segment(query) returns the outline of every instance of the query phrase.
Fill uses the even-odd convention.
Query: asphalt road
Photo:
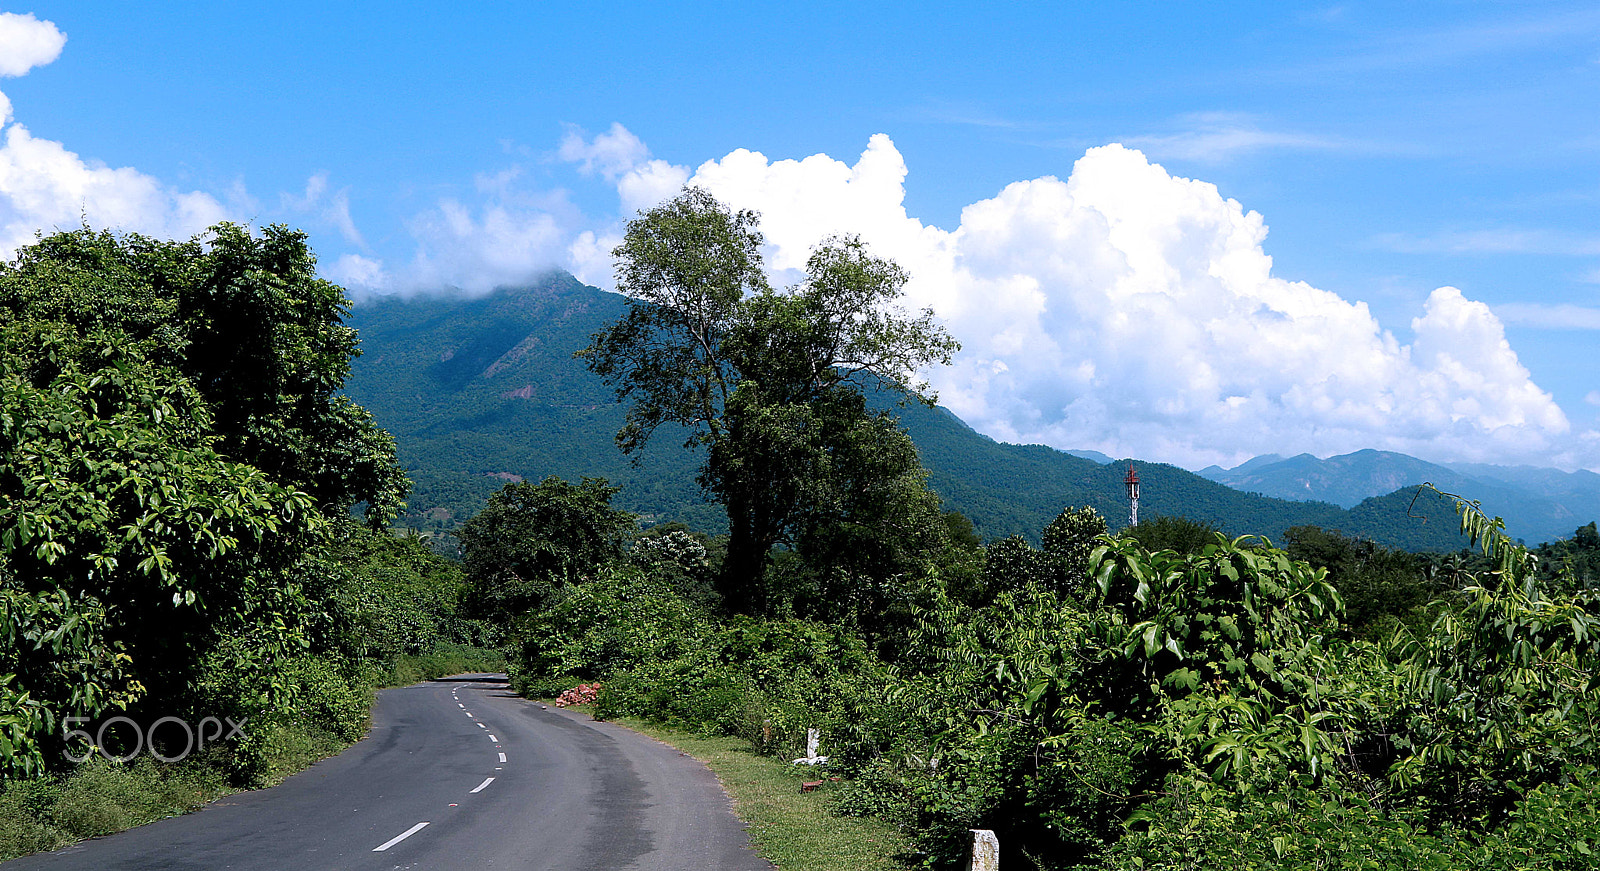
[[[503,677],[478,674],[380,692],[369,736],[342,754],[320,762],[273,788],[229,796],[191,814],[3,864],[4,871],[142,869],[462,869],[470,868],[674,871],[770,871],[771,865],[756,855],[714,776],[698,761],[630,730],[520,699],[507,692]]]

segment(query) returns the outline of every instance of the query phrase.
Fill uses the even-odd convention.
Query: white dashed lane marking
[[[491,784],[495,779],[493,776],[485,778],[485,780],[476,787],[470,791],[471,794],[475,794],[480,792]]]
[[[507,761],[505,753],[502,752],[498,754],[499,758],[498,762],[504,763]]]
[[[371,852],[383,852],[403,841],[430,824],[428,821],[418,823],[399,835],[374,848]]]

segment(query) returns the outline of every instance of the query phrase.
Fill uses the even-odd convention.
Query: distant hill
[[[558,272],[529,287],[502,289],[481,297],[440,294],[366,301],[353,309],[349,323],[360,331],[363,355],[355,361],[346,391],[396,436],[400,459],[416,482],[406,523],[422,529],[449,530],[481,508],[486,498],[509,480],[601,475],[624,487],[618,503],[654,522],[679,519],[703,530],[721,530],[727,522],[719,506],[705,503],[694,480],[699,458],[681,447],[681,434],[661,429],[636,465],[622,456],[612,439],[624,416],[610,391],[572,355],[599,328],[625,311],[624,300]],[[1116,530],[1128,520],[1122,481],[1126,463],[1089,451],[1078,457],[1046,446],[1002,444],[976,432],[946,409],[881,402],[880,407],[893,408],[920,450],[933,487],[948,507],[967,515],[986,539],[1021,533],[1033,539],[1064,506],[1094,506]],[[1288,500],[1247,493],[1173,466],[1135,462],[1143,481],[1142,516],[1175,515],[1211,522],[1230,534],[1258,533],[1279,539],[1286,528],[1309,523],[1409,549],[1454,550],[1463,545],[1448,507],[1438,500],[1416,511],[1430,520],[1405,515],[1410,497],[1369,500],[1347,510],[1331,503]]]
[[[1237,489],[1285,499],[1321,500],[1352,509],[1366,500],[1425,482],[1481,502],[1486,513],[1505,517],[1509,534],[1536,543],[1570,536],[1576,528],[1600,516],[1600,475],[1585,471],[1569,473],[1554,469],[1473,464],[1434,464],[1403,454],[1372,449],[1321,459],[1305,453],[1288,459],[1276,455],[1260,456],[1230,470],[1211,466],[1198,474]]]
[[[1103,464],[1107,464],[1115,462],[1113,458],[1098,451],[1088,450],[1073,450],[1070,449],[1062,451],[1073,456],[1094,461]]]

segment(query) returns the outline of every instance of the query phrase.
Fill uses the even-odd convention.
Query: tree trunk
[[[729,502],[728,509],[730,524],[730,535],[727,551],[717,583],[718,592],[722,597],[724,611],[737,614],[762,614],[766,606],[764,574],[776,536],[766,528],[771,524],[763,523],[751,506]]]

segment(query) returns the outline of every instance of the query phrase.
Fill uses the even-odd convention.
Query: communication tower
[[[1139,478],[1130,459],[1125,479],[1125,483],[1130,504],[1130,526],[1136,526],[1138,522],[1140,483]]]

